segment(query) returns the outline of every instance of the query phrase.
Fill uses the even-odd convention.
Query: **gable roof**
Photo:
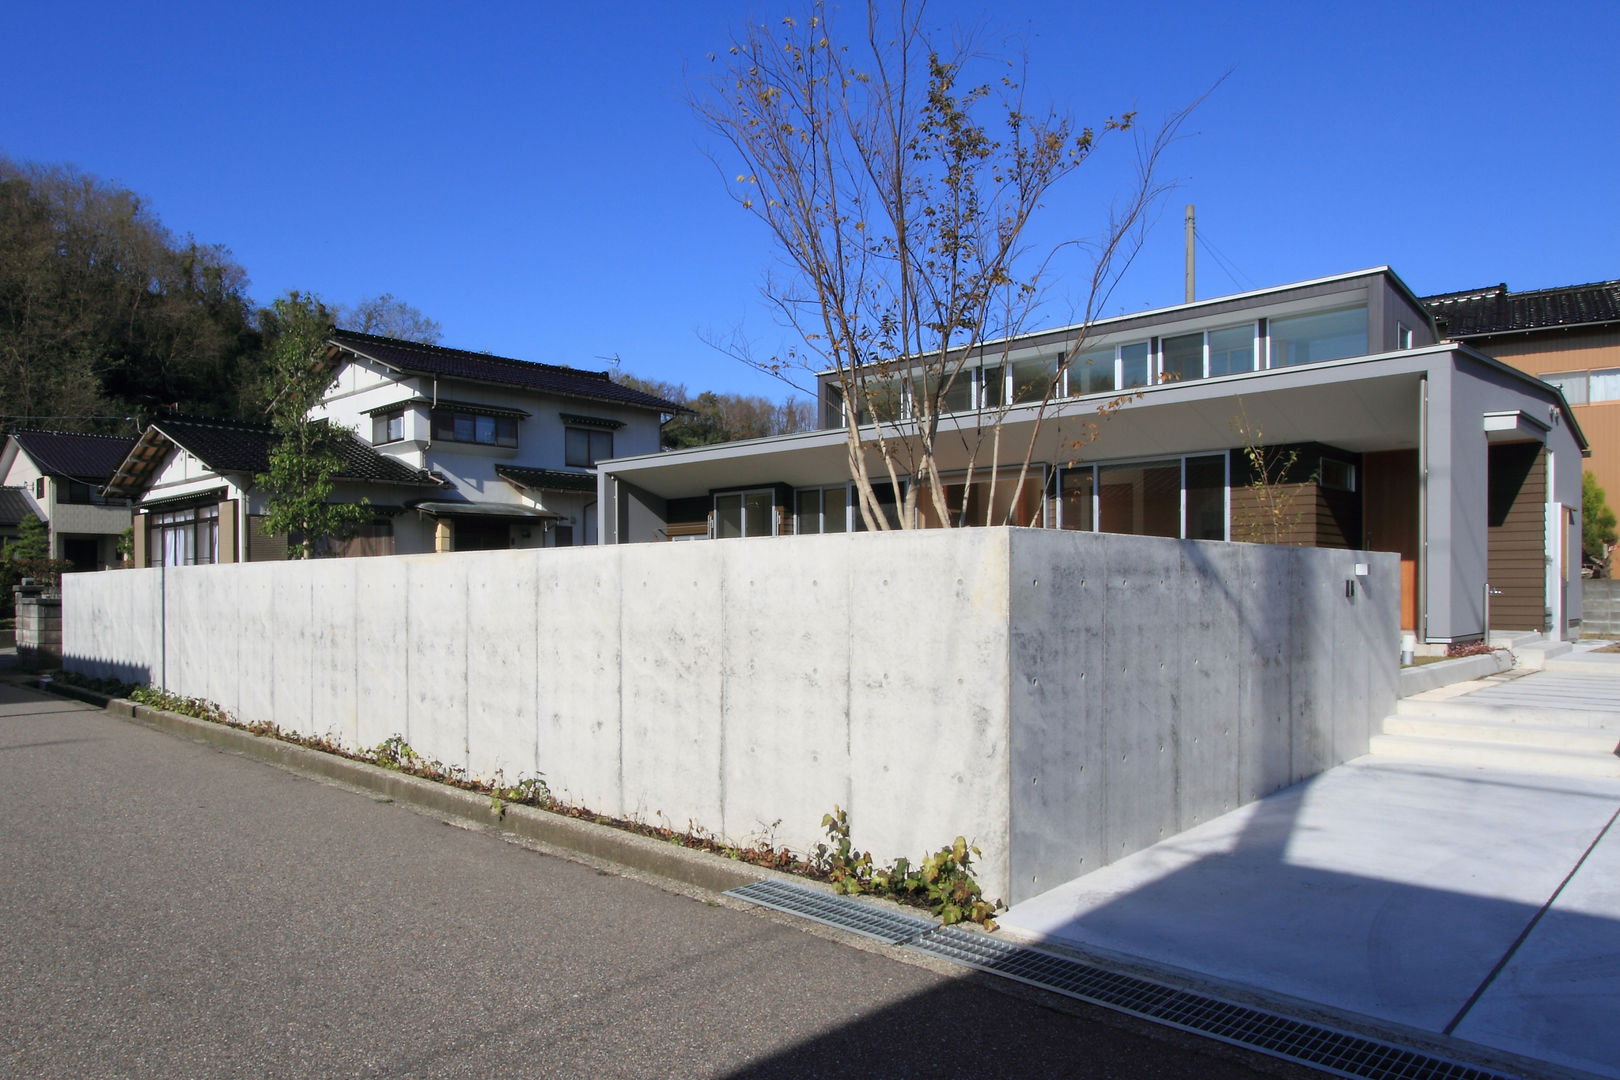
[[[412,342],[337,329],[328,338],[331,346],[366,358],[403,374],[448,378],[519,388],[563,397],[604,402],[660,412],[683,412],[680,405],[614,382],[605,371],[594,372]]]
[[[10,435],[45,475],[64,477],[100,486],[109,480],[137,441],[132,437],[36,430],[15,430]]]
[[[270,426],[191,418],[168,418],[152,422],[130,451],[107,486],[110,491],[136,495],[150,485],[172,445],[192,454],[214,473],[267,473],[270,453],[277,437]],[[444,486],[440,479],[378,452],[348,431],[341,448],[345,464],[337,479],[432,487]]]
[[[1480,289],[1423,297],[1423,303],[1434,316],[1444,335],[1453,338],[1465,338],[1504,333],[1620,322],[1620,279],[1581,285],[1517,292],[1510,292],[1505,283]]]
[[[22,487],[5,486],[0,488],[0,526],[15,527],[28,517],[32,517],[39,521],[40,516]]]

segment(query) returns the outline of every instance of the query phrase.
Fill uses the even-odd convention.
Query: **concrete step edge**
[[[1459,740],[1515,746],[1536,747],[1605,754],[1613,754],[1620,745],[1620,733],[1599,728],[1513,723],[1416,715],[1391,715],[1383,723],[1383,734]]]
[[[1603,654],[1595,655],[1577,654],[1573,656],[1549,659],[1545,664],[1543,670],[1556,673],[1585,675],[1620,679],[1620,654]]]
[[[1464,696],[1447,700],[1422,700],[1402,699],[1396,703],[1395,715],[1461,720],[1474,720],[1507,724],[1620,730],[1620,711],[1612,711],[1492,704],[1484,702],[1471,702]]]
[[[1459,764],[1553,774],[1620,779],[1620,757],[1545,748],[1509,746],[1465,740],[1442,739],[1400,735],[1376,735],[1370,741],[1369,750],[1371,754],[1451,764]]]

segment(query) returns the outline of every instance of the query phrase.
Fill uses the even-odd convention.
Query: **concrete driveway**
[[[1262,1001],[1391,1030],[1405,1028],[1609,1077],[1620,1077],[1620,787],[1620,780],[1371,756],[1361,758],[1013,907],[1001,924],[1019,936],[1053,942],[1096,956],[1129,959],[1159,972]],[[1620,667],[1591,671],[1592,701],[1612,709],[1620,731]],[[1534,703],[1538,687],[1551,693],[1569,681],[1550,671],[1514,679],[1511,694]]]

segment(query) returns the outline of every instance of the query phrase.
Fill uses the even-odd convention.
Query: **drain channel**
[[[731,890],[726,894],[764,906],[874,938],[892,945],[902,944],[936,928],[933,920],[889,910],[841,896],[787,882],[763,880]]]
[[[729,890],[728,895],[1058,993],[1348,1077],[1370,1080],[1513,1080],[1501,1074],[1315,1024],[1173,988],[957,927],[942,927],[929,920],[794,883],[767,880]]]

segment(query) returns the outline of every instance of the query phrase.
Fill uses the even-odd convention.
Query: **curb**
[[[769,877],[823,888],[819,882],[521,804],[506,804],[498,815],[492,810],[490,796],[252,733],[64,685],[52,684],[40,689],[102,707],[108,713],[160,731],[206,743],[311,776],[331,780],[388,797],[394,801],[475,822],[522,838],[718,893]]]
[[[1403,698],[1455,683],[1470,681],[1507,671],[1514,667],[1513,654],[1505,649],[1497,649],[1490,653],[1452,659],[1404,669],[1399,672],[1398,697]]]

